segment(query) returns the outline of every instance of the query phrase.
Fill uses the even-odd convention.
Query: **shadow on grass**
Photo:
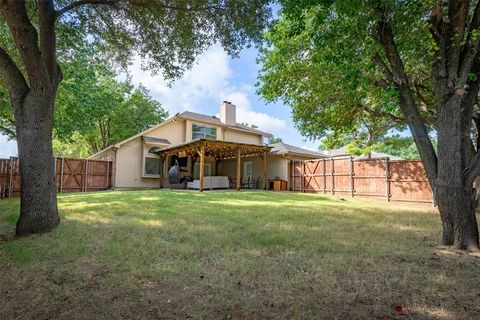
[[[425,245],[425,235],[431,237],[438,225],[431,213],[415,212],[416,216],[407,216],[405,211],[373,204],[363,207],[358,203],[308,195],[259,193],[203,193],[143,191],[139,192],[116,192],[60,196],[59,201],[62,214],[62,224],[52,232],[21,239],[0,245],[1,286],[0,318],[66,318],[227,318],[254,319],[345,318],[367,319],[395,317],[394,306],[401,305],[417,319],[437,319],[441,310],[449,317],[460,317],[480,311],[473,292],[478,287],[465,277],[476,272],[478,266],[465,259],[432,259],[432,248]],[[463,287],[462,304],[458,305],[451,297],[452,289]],[[1,223],[11,225],[11,221],[0,216]]]

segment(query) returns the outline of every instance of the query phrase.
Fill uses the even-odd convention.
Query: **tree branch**
[[[186,7],[171,5],[164,4],[157,2],[153,1],[125,0],[79,0],[68,5],[56,11],[56,16],[57,18],[66,13],[74,9],[84,5],[107,5],[113,7],[122,2],[125,3],[129,3],[134,6],[146,8],[153,7],[171,10],[187,12],[203,11],[208,10],[218,10],[223,9],[219,6],[208,6],[190,7]]]
[[[60,9],[55,12],[55,18],[57,18],[70,11],[78,7],[85,5],[104,5],[113,6],[122,0],[80,0],[78,1],[72,2],[72,3]]]
[[[27,84],[23,75],[10,56],[4,49],[0,47],[0,74],[4,79],[5,83],[10,94],[11,100],[15,96],[23,98],[27,94],[29,89]]]
[[[50,75],[51,79],[59,83],[59,67],[56,60],[56,44],[55,21],[55,12],[54,7],[53,0],[39,0],[38,3],[39,18],[40,26],[39,30],[40,38],[40,49],[44,63],[45,63]]]
[[[385,79],[389,82],[392,83],[394,82],[393,75],[389,68],[385,63],[378,53],[375,53],[375,54],[372,59],[377,65],[381,71],[384,75]]]
[[[421,116],[416,104],[404,67],[402,59],[398,51],[394,38],[393,32],[382,7],[378,9],[380,15],[377,28],[381,46],[390,65],[389,69],[392,75],[394,83],[398,88],[400,95],[400,108],[410,129],[411,133],[419,151],[426,170],[427,175],[433,190],[435,187],[437,172],[437,157],[430,138],[424,121]]]
[[[446,47],[446,55],[448,59],[446,62],[448,75],[450,79],[457,79],[458,74],[460,69],[462,48],[462,43],[464,39],[465,31],[466,27],[469,4],[467,0],[451,0],[449,1],[447,30],[445,35]],[[457,86],[463,88],[463,84],[467,81],[465,76],[465,80],[461,79]]]
[[[10,30],[19,53],[28,75],[30,86],[32,88],[36,85],[43,86],[50,81],[47,68],[45,64],[39,62],[43,61],[41,52],[38,45],[38,37],[36,29],[31,22],[26,9],[25,0],[18,0],[14,1],[0,1],[0,12],[3,16]]]
[[[476,178],[480,175],[480,153],[478,150],[475,157],[470,163],[469,166],[466,167],[464,171],[465,187],[471,187]]]
[[[460,71],[460,77],[467,79],[470,72],[473,66],[477,57],[480,44],[480,38],[478,34],[480,27],[480,1],[478,1],[473,13],[471,21],[468,28],[466,43],[465,47],[462,53],[462,63]],[[473,35],[476,31],[477,35]]]

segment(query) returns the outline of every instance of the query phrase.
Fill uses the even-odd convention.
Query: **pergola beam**
[[[236,189],[237,191],[240,190],[241,184],[241,154],[242,150],[239,148],[237,151],[237,155],[236,172]]]
[[[264,184],[264,189],[267,190],[268,190],[269,186],[268,185],[268,155],[266,150],[263,155],[263,166]]]
[[[205,147],[206,146],[202,145],[199,152],[200,161],[199,176],[199,192],[203,192],[204,173],[205,159]]]

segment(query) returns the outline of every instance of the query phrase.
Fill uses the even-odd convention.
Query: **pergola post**
[[[199,167],[200,165],[199,172],[199,192],[203,192],[204,173],[205,155],[205,145],[202,145],[200,149],[199,155],[200,157],[200,162]]]
[[[240,190],[241,182],[241,148],[237,149],[237,158],[236,175],[236,189],[237,191]]]
[[[165,161],[165,156],[160,156],[160,188],[163,189],[164,187],[164,175],[165,167],[164,169]]]
[[[263,167],[264,185],[264,189],[267,190],[269,189],[268,180],[268,161],[267,154],[266,150],[263,154]]]

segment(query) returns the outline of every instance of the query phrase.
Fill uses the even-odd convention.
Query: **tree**
[[[474,107],[476,103],[480,85],[480,58],[479,53],[480,1],[402,1],[396,0],[372,1],[302,1],[284,0],[279,21],[272,26],[267,35],[268,44],[263,51],[261,60],[265,64],[260,76],[261,92],[267,99],[281,98],[293,107],[296,121],[309,126],[307,132],[323,134],[329,129],[353,128],[351,118],[356,117],[358,108],[362,110],[374,109],[373,117],[391,118],[385,125],[397,120],[409,128],[422,160],[439,209],[443,229],[442,244],[454,246],[461,249],[478,250],[479,238],[475,214],[475,193],[473,182],[480,173],[480,148],[472,139]],[[437,132],[437,147],[436,151],[429,135],[430,126]],[[311,100],[315,93],[319,95],[318,99]]]
[[[148,1],[138,0],[39,0],[35,1],[17,0],[0,0],[0,30],[2,34],[0,41],[0,73],[14,111],[16,133],[20,162],[21,188],[21,208],[16,230],[18,236],[50,230],[60,223],[57,210],[52,142],[55,97],[63,76],[58,61],[60,55],[68,55],[74,47],[94,41],[99,42],[113,59],[125,65],[135,52],[145,60],[145,67],[161,71],[166,79],[172,80],[181,75],[184,70],[192,66],[196,56],[215,43],[220,43],[230,55],[236,55],[242,47],[251,40],[258,43],[261,33],[269,18],[270,11],[267,0],[244,1],[240,0],[223,1],[217,0]],[[81,30],[86,36],[74,38]]]
[[[283,142],[283,139],[279,137],[275,137],[273,135],[270,139],[269,137],[269,144],[279,143]]]
[[[151,98],[147,89],[140,84],[136,89],[130,83],[128,78],[124,81],[117,80],[117,75],[97,47],[90,47],[78,49],[70,55],[68,60],[60,61],[63,72],[63,80],[59,87],[55,104],[54,127],[54,156],[85,157],[154,125],[165,120],[168,114],[159,103]],[[6,93],[1,101],[0,124],[0,132],[13,139],[15,138],[15,123]]]
[[[413,138],[409,137],[400,137],[399,135],[386,137],[374,147],[376,151],[396,156],[406,159],[419,159],[420,157],[416,146]],[[437,143],[433,140],[434,145]]]

